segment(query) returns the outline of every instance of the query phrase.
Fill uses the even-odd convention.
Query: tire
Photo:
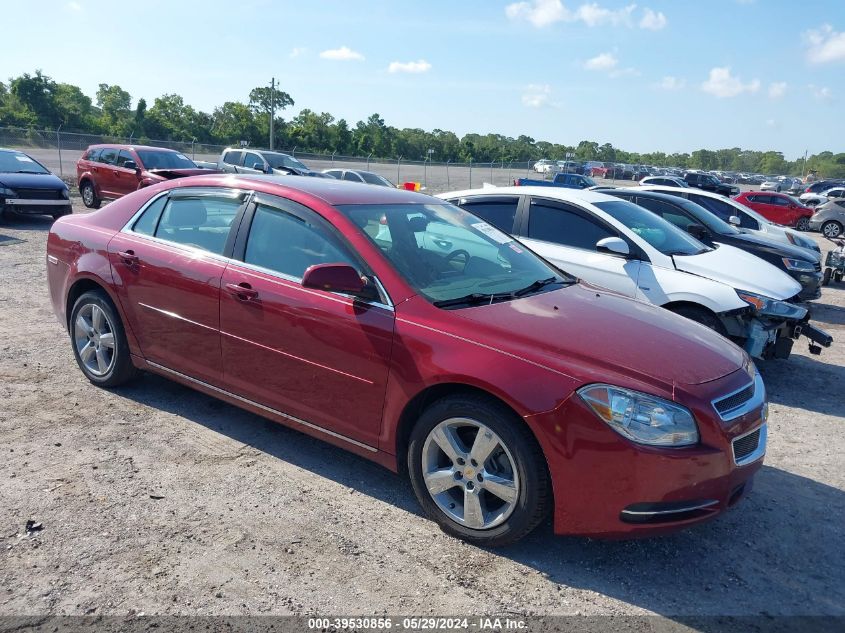
[[[728,335],[721,321],[712,313],[701,307],[689,305],[681,305],[667,308],[672,312],[703,325],[715,331],[723,336]]]
[[[829,268],[825,268],[823,275],[822,282],[821,281],[822,286],[828,286],[830,283],[832,275],[832,269],[828,267]]]
[[[93,185],[90,181],[84,181],[79,188],[83,203],[87,208],[98,209],[101,204],[101,199],[97,197],[95,189]]]
[[[840,236],[843,232],[843,225],[838,222],[834,220],[829,220],[821,225],[821,233],[826,237],[836,237]]]
[[[800,231],[804,231],[805,232],[810,230],[809,222],[809,218],[805,217],[800,217],[796,224],[796,229]]]
[[[833,275],[834,282],[841,283],[843,279],[843,273],[841,272],[835,272]]]
[[[437,523],[444,532],[480,546],[499,547],[518,541],[532,531],[547,515],[552,502],[551,485],[544,456],[531,431],[511,410],[496,401],[475,395],[456,395],[439,400],[425,410],[411,432],[407,460],[408,469],[414,493],[427,515]],[[478,434],[487,439],[488,457],[479,463],[472,460]],[[468,513],[463,500],[474,500],[479,514]],[[444,486],[438,493],[429,492],[429,485]],[[475,452],[480,459],[484,451],[481,444]],[[494,485],[503,498],[490,491]],[[451,458],[441,447],[449,447]]]
[[[83,374],[94,384],[101,387],[114,387],[126,383],[137,375],[138,371],[132,363],[123,325],[115,308],[107,294],[101,290],[93,290],[82,294],[76,301],[71,313],[69,330],[74,356]]]

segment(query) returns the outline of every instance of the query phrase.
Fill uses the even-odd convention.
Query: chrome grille
[[[732,411],[740,407],[751,399],[754,394],[754,385],[750,384],[745,388],[726,397],[719,400],[714,401],[714,406],[719,414],[723,417]]]
[[[749,456],[756,451],[760,442],[761,427],[752,432],[736,439],[733,442],[734,461],[740,465],[745,458]]]

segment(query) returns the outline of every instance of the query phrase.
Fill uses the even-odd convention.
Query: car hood
[[[740,233],[742,234],[731,236],[748,245],[751,248],[763,250],[776,255],[815,263],[821,261],[821,256],[820,254],[805,248],[792,245],[768,238],[747,233]]]
[[[517,354],[556,370],[582,378],[586,375],[616,373],[649,383],[657,380],[668,385],[705,383],[725,376],[743,367],[746,358],[741,349],[706,327],[651,304],[634,300],[587,284],[576,284],[558,290],[490,305],[450,311],[451,315],[464,322],[463,331],[473,331],[472,339],[499,349],[505,344]]]
[[[60,190],[66,188],[65,183],[59,178],[52,173],[44,174],[27,174],[7,172],[0,172],[0,186],[4,186],[12,189],[19,188]]]
[[[156,169],[146,170],[146,174],[166,180],[199,175],[208,175],[214,173],[223,173],[218,171],[201,168],[185,168],[183,169]]]
[[[717,248],[698,255],[684,256],[673,256],[675,267],[679,270],[726,284],[736,289],[744,290],[780,300],[791,298],[801,291],[801,285],[787,274],[756,256],[727,245],[721,245]]]

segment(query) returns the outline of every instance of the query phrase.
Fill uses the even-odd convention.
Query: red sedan
[[[422,507],[446,532],[483,545],[503,545],[526,535],[552,510],[556,533],[625,537],[675,529],[712,518],[736,503],[748,490],[765,454],[767,408],[763,383],[745,352],[712,331],[661,309],[583,284],[551,266],[509,236],[455,206],[423,194],[325,179],[252,176],[205,176],[166,182],[136,191],[94,213],[62,217],[50,230],[47,260],[50,295],[82,373],[96,386],[113,387],[131,379],[141,370],[153,372],[369,458],[395,471],[407,471]]]
[[[793,197],[783,193],[750,191],[741,193],[733,198],[753,209],[770,221],[804,231],[809,231],[809,221],[815,211],[811,208],[804,206],[800,201]]]

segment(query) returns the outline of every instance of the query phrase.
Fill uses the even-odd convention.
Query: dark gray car
[[[845,234],[845,198],[836,198],[817,207],[815,212],[809,221],[809,227],[811,230],[820,231],[827,237],[838,237]]]
[[[257,174],[280,174],[325,177],[324,175],[309,168],[303,163],[294,157],[280,152],[243,148],[226,148],[218,160],[217,168],[228,173]]]

